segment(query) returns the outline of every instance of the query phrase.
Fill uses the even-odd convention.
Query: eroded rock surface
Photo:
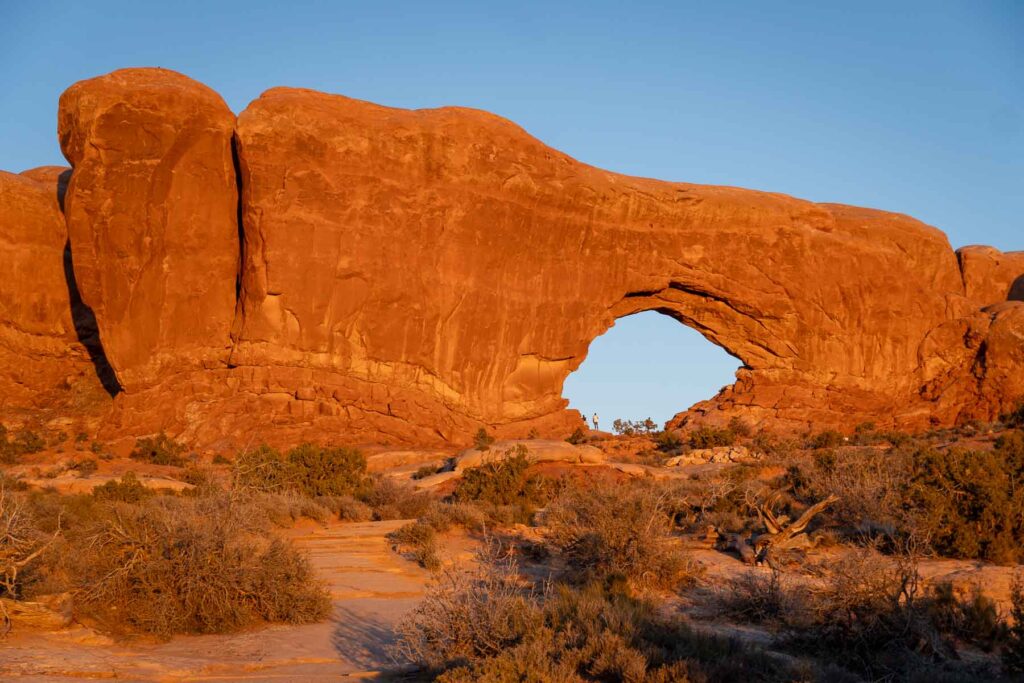
[[[554,151],[503,118],[470,109],[400,110],[307,90],[275,87],[234,118],[217,94],[177,73],[134,68],[76,84],[61,98],[61,144],[75,167],[65,201],[76,281],[99,322],[100,338],[124,388],[106,424],[109,435],[170,431],[194,442],[333,440],[465,444],[481,426],[501,437],[566,436],[580,421],[561,396],[564,378],[584,360],[590,342],[623,316],[654,309],[696,329],[742,361],[736,383],[671,422],[725,421],[735,415],[776,428],[852,427],[862,421],[906,429],[999,415],[1021,395],[1021,254],[974,247],[954,253],[943,233],[908,216],[733,188],[671,183],[609,173]],[[238,179],[232,164],[231,131],[235,131]]]
[[[1024,301],[1024,251],[1004,253],[994,248],[985,246],[968,246],[956,251],[960,261],[967,296],[980,305],[985,306],[1009,300]]]
[[[161,69],[126,69],[75,84],[60,97],[59,132],[62,150],[74,169],[64,202],[76,277],[83,301],[95,311],[105,352],[126,392],[135,392],[170,376],[193,368],[214,368],[225,365],[230,347],[229,333],[234,313],[238,259],[237,190],[231,143],[235,118],[220,96],[205,86],[174,72]]]
[[[9,419],[19,410],[36,410],[62,407],[89,412],[105,402],[104,393],[90,355],[96,348],[95,326],[90,327],[87,312],[82,310],[76,295],[67,252],[67,233],[59,203],[61,178],[67,176],[68,168],[48,167],[27,171],[20,175],[0,172],[0,341],[0,405]]]

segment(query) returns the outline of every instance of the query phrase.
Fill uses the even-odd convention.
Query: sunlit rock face
[[[74,168],[64,202],[76,278],[83,301],[94,310],[106,353],[125,391],[135,393],[185,369],[225,367],[230,349],[230,330],[234,314],[238,263],[237,186],[232,151],[234,116],[218,94],[185,76],[162,69],[126,69],[75,84],[60,97],[58,131],[63,152]]]
[[[74,169],[65,204],[82,299],[94,309],[107,355],[123,388],[106,423],[111,435],[167,430],[197,442],[304,439],[424,443],[464,442],[482,425],[504,436],[567,434],[580,420],[561,396],[563,380],[583,361],[590,342],[621,316],[654,309],[693,327],[743,361],[735,384],[674,419],[674,425],[739,416],[777,429],[849,428],[863,421],[908,428],[996,416],[1022,395],[1021,303],[1013,300],[1024,257],[973,248],[954,253],[943,233],[907,216],[733,188],[673,183],[618,175],[577,162],[495,115],[470,109],[400,110],[307,90],[275,87],[233,118],[216,94],[176,73],[145,68],[76,83],[61,100],[61,140]]]

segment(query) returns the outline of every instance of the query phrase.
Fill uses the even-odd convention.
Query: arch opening
[[[611,328],[591,342],[586,359],[565,381],[562,395],[569,400],[569,407],[577,409],[590,421],[595,412],[599,416],[599,429],[610,431],[614,420],[643,420],[649,417],[660,427],[677,414],[704,400],[711,398],[722,388],[736,382],[735,372],[744,365],[740,360],[667,312],[648,310],[620,317]]]

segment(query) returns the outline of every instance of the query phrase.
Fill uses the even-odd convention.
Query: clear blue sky
[[[217,89],[237,112],[268,86],[305,86],[406,108],[457,104],[482,108],[509,117],[542,140],[581,160],[617,171],[666,179],[768,189],[815,200],[857,204],[904,212],[946,230],[954,246],[985,242],[1006,250],[1024,249],[1024,2],[600,2],[191,2],[61,2],[0,0],[0,168],[13,171],[62,161],[55,135],[57,97],[72,82],[125,66],[162,66],[183,72]],[[736,362],[689,330],[652,314],[626,319],[594,343],[592,355],[567,386],[572,404],[610,420],[616,416],[665,418],[730,381]]]

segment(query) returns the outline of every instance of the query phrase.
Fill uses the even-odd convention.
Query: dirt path
[[[303,626],[275,625],[240,634],[180,637],[160,644],[118,644],[81,626],[55,633],[15,633],[0,643],[0,679],[20,678],[37,681],[82,678],[145,681],[318,681],[371,678],[378,669],[391,663],[385,652],[394,624],[419,601],[429,574],[392,553],[384,535],[402,525],[402,521],[307,526],[291,533],[297,545],[307,550],[315,567],[328,583],[335,604],[331,618],[323,623]]]

